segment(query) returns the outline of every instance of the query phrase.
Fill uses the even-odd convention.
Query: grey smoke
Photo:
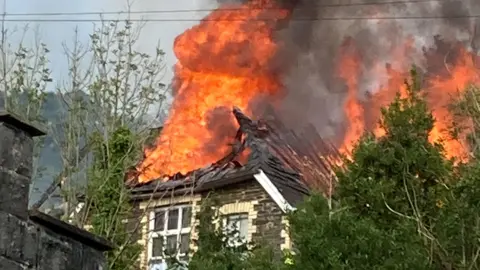
[[[320,7],[327,5],[338,5],[339,1],[331,0],[300,0],[295,7],[291,21],[286,28],[279,30],[276,37],[280,44],[284,44],[276,62],[277,68],[282,71],[286,95],[281,108],[281,115],[291,128],[298,128],[308,123],[314,124],[324,136],[339,141],[345,128],[343,105],[346,95],[346,84],[336,76],[335,65],[338,61],[340,44],[348,37],[353,38],[362,58],[362,75],[358,98],[367,102],[368,93],[377,90],[381,84],[386,83],[387,77],[385,71],[374,70],[374,63],[390,63],[394,68],[407,69],[413,64],[422,66],[422,47],[433,47],[434,36],[439,35],[447,41],[462,41],[466,44],[472,40],[473,19],[450,18],[425,20],[418,19],[402,20],[381,19],[377,20],[320,20],[316,18],[336,18],[373,17],[375,11],[379,17],[409,17],[436,16],[440,17],[467,16],[480,13],[480,1],[450,1],[415,3],[335,7]],[[404,58],[397,62],[392,56],[392,51],[396,48],[403,46],[409,36],[413,37],[416,50],[405,53]],[[378,0],[372,0],[363,2],[378,3]]]
[[[348,38],[352,39],[361,56],[361,77],[359,83],[358,99],[368,104],[368,96],[387,83],[386,66],[400,70],[406,70],[413,64],[422,67],[425,61],[422,49],[435,47],[434,36],[438,35],[447,42],[459,41],[477,50],[480,45],[480,20],[468,16],[480,15],[480,0],[470,0],[420,1],[416,3],[411,0],[398,4],[377,4],[379,0],[342,1],[334,0],[276,0],[281,4],[294,7],[290,21],[281,25],[275,34],[275,38],[282,47],[271,65],[272,72],[280,74],[284,85],[285,96],[278,112],[288,126],[292,128],[301,128],[309,123],[314,124],[323,136],[340,143],[347,127],[343,110],[347,90],[344,80],[338,78],[336,71],[342,43]],[[400,57],[392,55],[395,50],[404,46],[409,37],[413,39],[413,49],[400,53]],[[243,3],[249,0],[209,0],[220,4]],[[355,20],[347,18],[376,17],[381,17],[376,20]],[[387,19],[394,17],[414,17],[417,19]],[[261,107],[261,102],[257,99],[254,106]],[[369,3],[372,5],[350,5],[357,3]],[[420,19],[423,17],[440,17],[435,19]],[[474,35],[475,25],[479,34]],[[339,3],[346,5],[340,7]],[[338,7],[325,7],[331,5]]]

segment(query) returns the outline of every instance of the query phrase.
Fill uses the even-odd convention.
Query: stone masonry
[[[252,236],[252,241],[258,243],[265,242],[280,253],[281,247],[285,242],[285,239],[282,235],[282,230],[284,229],[284,225],[282,221],[284,214],[278,206],[270,197],[265,190],[261,187],[259,183],[253,179],[251,180],[216,190],[208,196],[214,195],[212,197],[224,204],[247,202],[255,201],[257,202],[254,207],[256,213],[256,217],[252,222],[256,229]],[[207,194],[202,195],[207,196]]]
[[[45,135],[42,131],[20,120],[20,118],[4,111],[0,111],[0,270],[18,270],[22,269],[41,270],[106,270],[105,260],[103,252],[112,249],[111,245],[103,239],[92,234],[37,211],[28,211],[28,204],[29,188],[32,174],[33,144],[33,137]]]

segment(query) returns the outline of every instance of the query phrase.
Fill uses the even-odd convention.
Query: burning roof
[[[332,170],[335,165],[334,161],[340,161],[340,155],[333,146],[325,142],[311,126],[300,134],[285,128],[271,113],[269,118],[256,121],[250,119],[238,108],[234,108],[232,112],[239,125],[234,141],[231,145],[231,150],[225,157],[210,165],[184,174],[178,173],[172,176],[168,176],[146,183],[138,183],[134,189],[134,194],[149,194],[153,192],[177,189],[182,192],[206,190],[239,182],[250,179],[261,170],[270,178],[272,182],[290,203],[294,204],[307,194],[312,187],[330,194],[334,180]]]
[[[479,9],[480,1],[435,1],[435,6],[424,1],[381,3],[338,4],[335,0],[304,1],[290,0],[238,0],[224,2],[197,24],[177,37],[174,44],[174,51],[178,60],[172,85],[174,98],[164,129],[156,139],[155,147],[146,149],[145,158],[137,168],[139,182],[146,183],[168,176],[170,186],[178,178],[208,179],[217,174],[247,170],[250,163],[241,164],[244,158],[259,155],[261,148],[267,148],[277,161],[290,171],[301,172],[310,184],[324,191],[332,186],[319,180],[338,158],[338,152],[319,137],[317,132],[334,143],[343,154],[348,154],[365,130],[379,137],[385,133],[379,124],[381,107],[388,105],[398,93],[405,94],[404,82],[412,65],[416,65],[423,76],[423,86],[429,108],[437,121],[430,135],[431,142],[443,142],[447,158],[454,157],[462,161],[468,158],[466,130],[453,139],[448,129],[455,116],[448,108],[470,83],[480,84],[477,27],[470,13]],[[248,132],[243,129],[233,151],[228,144],[238,127],[229,111],[235,105],[249,115],[259,115],[266,119],[263,124],[256,121],[258,137],[246,147],[239,144]],[[286,126],[268,120],[260,111],[271,105]],[[296,128],[305,127],[308,122],[314,125],[300,131]],[[263,146],[255,145],[261,138]],[[270,159],[264,156],[260,163]],[[269,136],[262,137],[266,130]]]

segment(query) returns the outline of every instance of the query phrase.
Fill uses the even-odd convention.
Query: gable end
[[[258,174],[254,174],[254,177],[257,181],[269,195],[284,213],[295,210],[295,208],[288,203],[288,202],[279,191],[269,178],[260,168]]]

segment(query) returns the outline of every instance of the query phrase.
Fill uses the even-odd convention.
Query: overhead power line
[[[480,13],[475,15],[442,16],[404,16],[382,17],[383,16],[375,17],[333,17],[311,18],[294,18],[288,20],[290,21],[339,21],[384,20],[432,20],[455,19],[467,19],[480,18]],[[220,22],[265,21],[279,20],[276,18],[269,19],[265,18],[259,19],[252,18],[247,20],[241,19],[237,20],[233,19],[204,19],[200,18],[196,19],[193,18],[189,19],[127,19],[131,22],[196,22],[201,20],[204,21]],[[8,18],[2,21],[9,22],[95,22],[118,21],[125,21],[125,19],[50,19],[8,19]]]
[[[174,9],[172,10],[154,10],[132,11],[103,11],[94,12],[96,11],[82,12],[56,12],[34,13],[5,13],[5,16],[9,17],[18,16],[73,16],[96,15],[104,15],[141,14],[147,15],[148,14],[182,13],[201,12],[212,12],[219,9]],[[334,4],[323,4],[315,5],[315,7],[322,7],[326,8],[343,7],[370,6],[387,5],[409,4],[424,3],[430,3],[453,2],[446,0],[417,0],[413,1],[409,0],[405,0],[403,1],[392,1],[372,2],[356,3]],[[278,10],[281,8],[275,7],[266,7],[264,8],[221,8],[218,10],[227,11],[233,11],[256,10]],[[461,2],[461,0],[455,0],[455,2]]]

